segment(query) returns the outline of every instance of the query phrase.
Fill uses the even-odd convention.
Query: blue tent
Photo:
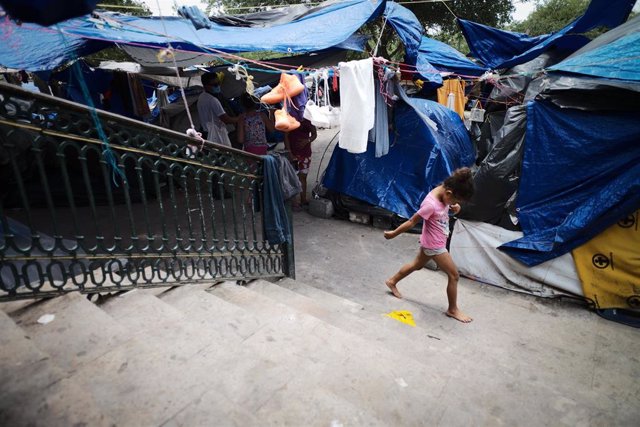
[[[516,65],[527,62],[553,46],[557,46],[567,51],[572,52],[580,48],[589,41],[585,37],[576,37],[576,34],[584,33],[598,27],[614,28],[624,22],[628,17],[634,5],[637,0],[592,0],[588,8],[584,14],[556,33],[532,37],[525,34],[501,30],[465,20],[459,19],[458,22],[466,39],[473,57],[479,60],[488,67],[494,69],[510,68]]]
[[[527,265],[533,266],[566,253],[592,238],[624,216],[640,207],[640,110],[595,112],[560,108],[550,103],[534,101],[527,105],[527,126],[522,170],[517,202],[518,217],[524,234],[524,238],[501,245],[501,249]]]
[[[473,146],[459,116],[454,112],[435,102],[416,98],[405,98],[407,102],[397,102],[395,110],[395,133],[390,136],[391,146],[387,155],[375,158],[375,144],[369,142],[367,152],[360,154],[352,154],[336,146],[326,172],[323,185],[330,189],[384,208],[403,217],[408,218],[415,213],[427,193],[446,178],[455,169],[473,164],[475,156]],[[426,122],[425,115],[437,124],[438,130],[434,131]]]
[[[0,23],[0,37],[11,42],[0,44],[0,65],[10,68],[38,71],[52,69],[78,57],[101,49],[115,43],[139,47],[164,48],[170,43],[175,50],[211,54],[222,52],[230,53],[254,51],[270,51],[296,53],[316,51],[339,45],[348,40],[362,25],[383,13],[386,5],[385,0],[347,0],[336,3],[329,3],[294,21],[277,26],[248,28],[228,26],[212,23],[212,28],[196,30],[190,20],[174,17],[159,17],[143,18],[113,13],[100,13],[100,20],[86,16],[65,21],[54,27],[43,27],[36,24],[17,25],[5,17]]]

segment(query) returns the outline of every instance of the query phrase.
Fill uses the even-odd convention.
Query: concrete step
[[[183,363],[179,373],[167,365],[154,375],[149,373],[135,383],[146,381],[137,391],[137,395],[127,399],[138,399],[150,390],[161,390],[165,387],[177,388],[179,395],[173,398],[181,402],[185,399],[189,400],[184,409],[173,415],[166,413],[168,423],[191,425],[203,416],[203,400],[227,402],[228,411],[223,406],[206,404],[205,413],[218,420],[225,416],[232,417],[229,423],[240,425],[279,425],[282,413],[271,418],[270,406],[287,401],[288,420],[302,420],[309,416],[309,407],[296,403],[312,392],[320,388],[322,381],[315,374],[326,370],[320,341],[310,341],[316,345],[312,348],[302,342],[295,342],[296,336],[289,333],[286,325],[280,324],[276,327],[264,327],[244,338],[232,327],[228,326],[228,319],[219,316],[216,303],[219,299],[211,295],[202,299],[197,289],[186,287],[173,290],[161,296],[162,300],[154,301],[154,297],[138,291],[111,301],[105,309],[120,321],[127,321],[140,332],[154,349],[149,358],[166,359],[161,350],[177,346],[192,356],[180,357]],[[326,399],[315,404],[314,410],[327,416],[336,412],[333,407],[352,407],[347,401],[337,405],[344,399],[337,397],[332,400]],[[313,372],[314,382],[304,378],[294,395],[291,391],[300,372]],[[176,306],[183,304],[190,309],[184,316],[164,302],[179,301]],[[190,303],[207,304],[202,311],[194,308]],[[249,416],[260,411],[261,417],[248,422]],[[193,343],[207,346],[196,352]],[[253,316],[235,311],[237,315],[247,319]],[[310,332],[303,327],[299,336],[307,336]],[[289,399],[275,399],[288,392]],[[339,368],[343,361],[337,360],[333,368]],[[219,333],[225,333],[226,339],[219,338]],[[373,416],[367,415],[366,420],[376,420]],[[180,379],[171,378],[176,374],[182,375]],[[309,357],[310,354],[320,355],[316,358]],[[151,318],[162,318],[152,323]],[[325,425],[317,422],[309,425]]]
[[[170,331],[176,326],[171,321],[179,324],[185,320],[180,312],[171,312],[171,307],[159,301],[153,294],[166,291],[167,287],[138,290],[103,299],[105,307],[116,307],[110,312],[119,316],[120,323],[77,292],[12,311],[19,323],[34,335],[34,342],[53,355],[52,359],[61,364],[70,377],[69,381],[87,390],[82,394],[95,397],[104,413],[110,414],[118,424],[160,424],[168,420],[180,420],[178,415],[183,408],[196,407],[197,401],[206,404],[208,412],[225,425],[244,425],[253,418],[247,411],[231,402],[218,392],[208,392],[205,387],[198,387],[200,376],[185,377],[183,370],[187,357],[199,350],[196,327],[190,329],[180,337],[170,334],[147,335],[145,325],[159,325]],[[55,319],[47,325],[38,325],[37,320],[42,314],[55,314]],[[135,300],[151,301],[139,306],[129,304]],[[222,343],[218,335],[215,340],[207,340],[206,345],[215,342]],[[166,335],[166,339],[159,339],[158,335]],[[181,350],[186,351],[187,355],[181,355]]]
[[[0,310],[11,316],[13,312],[26,309],[29,305],[40,303],[43,299],[20,299],[22,300],[7,301],[0,303]]]
[[[186,414],[198,415],[204,404],[207,408],[206,413],[220,425],[258,425],[252,421],[251,406],[245,407],[237,400],[253,398],[250,391],[242,391],[242,386],[230,387],[226,383],[238,383],[234,360],[248,354],[238,354],[234,343],[235,335],[227,329],[205,328],[189,320],[188,316],[144,290],[136,290],[111,299],[101,306],[108,314],[127,328],[134,337],[128,346],[117,347],[80,371],[76,376],[91,387],[92,391],[107,413],[113,413],[119,425],[194,425]],[[266,399],[278,385],[274,384],[267,388],[258,389],[254,399]],[[268,370],[268,365],[261,369],[255,366],[257,372]]]
[[[387,424],[418,425],[435,419],[438,392],[426,395],[423,390],[442,390],[446,381],[440,379],[429,367],[404,356],[398,349],[391,351],[356,334],[349,333],[310,315],[244,287],[223,283],[209,290],[215,295],[244,308],[261,318],[270,318],[276,334],[280,334],[293,354],[302,351],[313,366],[287,384],[287,388],[319,387],[345,400],[356,407],[372,413],[374,418]],[[263,328],[246,341],[267,347],[275,338]]]
[[[320,427],[347,426],[386,426],[390,424],[382,421],[374,415],[375,409],[371,408],[364,408],[353,403],[322,387],[316,387],[309,389],[308,384],[298,384],[298,387],[288,383],[287,388],[277,394],[255,414],[260,420],[265,420],[265,425],[278,426],[316,426]]]
[[[62,296],[42,301],[36,304],[29,305],[20,310],[12,312],[12,318],[29,335],[36,346],[51,357],[61,369],[70,374],[114,348],[128,341],[131,337],[122,326],[88,300],[85,296],[78,293],[70,293]],[[56,317],[49,323],[42,325],[37,321],[44,315],[53,315]]]
[[[0,311],[0,384],[0,425],[9,426],[56,426],[87,425],[106,426],[113,425],[112,421],[102,413],[88,392],[68,377],[66,372],[59,368],[45,353],[38,349],[29,335],[14,323],[6,313]]]
[[[230,338],[229,344],[242,341],[252,335],[263,326],[258,318],[251,313],[206,291],[211,285],[189,285],[174,288],[159,295],[158,296],[162,301],[188,315],[190,321],[196,323],[205,328],[227,329],[238,336]]]
[[[189,314],[189,320],[205,328],[231,328],[238,336],[238,342],[229,342],[229,346],[243,346],[248,358],[255,359],[265,355],[272,360],[288,360],[292,369],[297,366],[299,371],[318,370],[317,364],[336,356],[322,346],[313,346],[314,342],[309,339],[296,343],[297,338],[308,333],[306,324],[288,318],[275,320],[258,316],[236,305],[230,303],[208,292],[195,291],[191,286],[176,288],[159,296],[162,300]],[[294,387],[294,380],[290,380],[267,400],[257,411],[256,416],[263,425],[329,425],[336,420],[348,421],[352,424],[382,425],[383,423],[365,410],[357,408],[352,404],[316,384],[303,383],[298,387]],[[203,409],[200,405],[193,408],[194,414],[190,416],[182,414],[185,419],[199,419]],[[314,355],[312,360],[308,360],[310,354]],[[230,282],[229,286],[237,286]]]
[[[326,307],[331,307],[335,311],[341,312],[358,313],[362,310],[364,310],[364,306],[358,303],[329,292],[324,291],[315,287],[306,284],[300,281],[285,278],[273,283],[274,283],[281,287],[285,288],[310,298]]]
[[[191,335],[185,334],[182,340],[167,341],[145,335],[145,324],[160,325],[169,329],[173,327],[168,321],[182,322],[181,313],[167,313],[164,307],[171,309],[152,295],[158,292],[164,292],[167,288],[153,288],[136,290],[100,300],[104,303],[99,307],[116,307],[111,313],[121,316],[116,318],[88,301],[83,295],[73,293],[32,306],[22,312],[14,313],[18,322],[34,334],[34,341],[68,372],[71,381],[90,391],[87,395],[93,395],[103,412],[110,415],[118,424],[161,423],[173,416],[179,409],[192,403],[195,398],[188,393],[193,385],[183,381],[180,371],[185,359],[180,357],[179,348],[187,350],[197,347]],[[131,306],[130,302],[141,299],[156,302],[161,308],[151,312],[147,307]],[[42,314],[55,314],[55,319],[47,325],[38,325],[37,320]],[[172,387],[185,395],[184,399],[177,398]],[[154,377],[167,378],[172,381],[154,382]],[[157,313],[160,320],[152,318]],[[224,417],[225,413],[221,411],[220,418]],[[202,394],[206,391],[202,389],[198,392]]]
[[[330,301],[320,298],[311,298],[281,286],[279,281],[275,284],[262,280],[249,283],[248,287],[273,300],[282,302],[295,309],[310,315],[341,329],[360,336],[368,340],[384,346],[389,350],[394,351],[401,347],[404,356],[411,357],[420,363],[428,365],[445,357],[457,357],[451,354],[443,356],[442,352],[447,353],[447,345],[430,331],[424,328],[413,327],[386,316],[384,311],[373,311],[365,308],[355,312],[346,312],[340,309],[341,303],[337,306]],[[295,285],[299,289],[312,287],[306,286]],[[289,283],[285,282],[286,287],[293,287]],[[337,296],[338,301],[345,299]]]
[[[425,332],[425,328],[417,327],[413,328],[385,317],[382,322],[379,314],[365,309],[355,314],[338,312],[320,304],[319,300],[312,300],[266,281],[257,281],[249,284],[250,288],[276,301],[282,301],[291,306],[308,314],[319,318],[335,326],[368,339],[391,350],[401,349],[403,355],[431,367],[448,367],[448,381],[461,384],[464,390],[454,392],[472,399],[475,394],[482,394],[483,384],[476,381],[469,381],[468,372],[473,370],[476,377],[482,377],[484,384],[490,384],[497,388],[504,387],[511,387],[518,382],[520,371],[513,368],[513,363],[510,355],[521,353],[522,349],[518,348],[507,349],[498,344],[506,339],[497,331],[494,342],[477,343],[478,339],[472,335],[474,330],[451,320],[452,327],[459,327],[469,334],[467,341],[474,342],[478,352],[476,356],[482,358],[485,363],[491,361],[491,372],[500,372],[501,376],[497,378],[491,378],[488,372],[480,372],[475,358],[459,353],[460,343],[441,340]],[[557,372],[558,368],[552,361],[541,360],[536,354],[530,352],[519,357],[530,358],[532,363],[544,362],[544,370],[538,375],[549,376],[546,384],[553,384],[552,372]],[[503,402],[505,406],[515,405],[518,401],[511,396],[494,395],[493,400]],[[548,395],[557,394],[561,389],[565,393],[571,392],[561,384],[556,384],[551,390],[547,385],[543,387]],[[451,419],[470,421],[469,417],[461,417],[449,408],[444,419]],[[414,284],[406,287],[410,293],[422,290]],[[576,369],[570,366],[565,369]]]
[[[608,399],[596,398],[598,385],[592,381],[593,370],[584,366],[593,366],[593,351],[584,337],[588,351],[579,351],[581,347],[567,348],[560,342],[576,342],[563,335],[571,330],[557,323],[567,321],[562,313],[560,321],[543,313],[539,303],[528,303],[526,316],[507,303],[511,297],[522,302],[522,298],[508,294],[500,300],[499,308],[491,301],[468,310],[478,318],[470,324],[462,324],[443,316],[442,310],[446,305],[446,278],[443,273],[423,272],[413,273],[400,284],[404,299],[391,298],[382,284],[378,293],[363,288],[361,299],[353,288],[348,292],[340,293],[344,297],[353,298],[366,307],[358,316],[400,309],[412,311],[417,325],[416,329],[402,325],[398,332],[399,337],[389,336],[378,341],[388,348],[396,340],[403,354],[425,362],[446,375],[449,385],[442,394],[442,413],[437,425],[500,424],[523,425],[522,420],[540,420],[543,413],[545,420],[561,419],[562,408],[549,406],[547,402],[564,400],[562,396],[573,396],[567,404],[578,417],[566,424],[578,424],[588,419],[600,420],[601,408],[617,406]],[[482,286],[462,279],[460,288],[463,301],[495,298],[494,293],[484,296]],[[421,335],[433,326],[429,333],[441,339],[429,339]],[[372,339],[371,330],[362,327],[361,334]],[[533,334],[536,346],[525,345]],[[560,377],[571,378],[571,381],[557,382]],[[555,322],[559,333],[549,330]],[[549,357],[549,353],[560,355],[572,357]],[[413,343],[408,346],[399,343],[408,340]],[[580,402],[591,402],[590,407],[584,406]],[[536,330],[531,330],[531,323],[538,325]],[[523,331],[527,331],[528,338],[520,336]],[[578,319],[573,330],[580,330],[578,323]],[[569,385],[581,383],[579,389]],[[379,333],[387,333],[379,326]],[[491,330],[490,338],[484,330]],[[429,347],[437,353],[434,357]],[[275,299],[283,300],[281,295]]]
[[[199,352],[206,351],[211,353],[224,351],[224,343],[235,337],[223,329],[204,329],[189,320],[188,313],[184,313],[153,295],[158,289],[137,289],[122,294],[115,298],[110,299],[100,306],[108,314],[129,330],[132,335],[142,340],[148,345],[156,347],[161,350],[174,349],[176,357],[186,360]]]
[[[255,413],[262,408],[268,408],[271,400],[290,388],[289,386],[300,372],[318,371],[323,359],[310,360],[308,354],[319,354],[319,348],[292,344],[295,336],[288,333],[285,324],[275,328],[262,328],[245,337],[237,333],[237,329],[228,325],[229,319],[218,315],[217,298],[211,295],[201,297],[196,289],[184,286],[164,294],[160,300],[142,292],[134,292],[109,302],[105,309],[118,320],[125,321],[141,334],[158,355],[162,359],[162,348],[180,347],[180,358],[183,362],[181,383],[191,384],[191,389],[182,391],[177,399],[190,398],[191,417],[182,411],[179,418],[187,423],[192,417],[198,418],[202,406],[198,403],[202,390],[217,390],[246,415]],[[309,408],[293,405],[289,410],[291,419],[301,418],[308,413]],[[248,425],[271,424],[267,411],[259,420]],[[233,312],[227,307],[222,310],[249,320],[252,316],[246,313]],[[156,375],[152,381],[157,385],[144,388],[156,390],[161,387],[162,380]],[[306,383],[306,390],[314,390],[319,383]],[[183,303],[189,311],[182,313],[175,308]],[[167,366],[163,375],[171,377],[172,369]],[[322,411],[330,413],[331,407],[321,407]],[[175,307],[164,303],[178,300]],[[204,304],[199,311],[193,303]],[[302,328],[302,337],[309,333]]]

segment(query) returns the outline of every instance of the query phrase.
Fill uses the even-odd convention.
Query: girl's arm
[[[422,218],[417,212],[410,219],[406,221],[394,230],[392,231],[385,231],[383,236],[387,239],[392,239],[405,232],[413,228]]]

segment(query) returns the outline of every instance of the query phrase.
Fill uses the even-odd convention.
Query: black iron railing
[[[89,109],[81,105],[23,90],[16,86],[0,84],[0,300],[49,296],[71,291],[104,292],[141,287],[176,285],[205,280],[294,276],[293,251],[291,244],[270,245],[263,236],[263,222],[261,213],[263,165],[260,157],[214,144],[203,145],[181,134],[104,112],[97,112],[109,146],[101,139]]]

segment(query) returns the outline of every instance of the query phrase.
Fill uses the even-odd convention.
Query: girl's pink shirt
[[[428,194],[423,201],[417,213],[423,218],[423,227],[420,242],[421,246],[428,249],[436,249],[445,248],[448,235],[449,235],[449,207],[430,194]]]

